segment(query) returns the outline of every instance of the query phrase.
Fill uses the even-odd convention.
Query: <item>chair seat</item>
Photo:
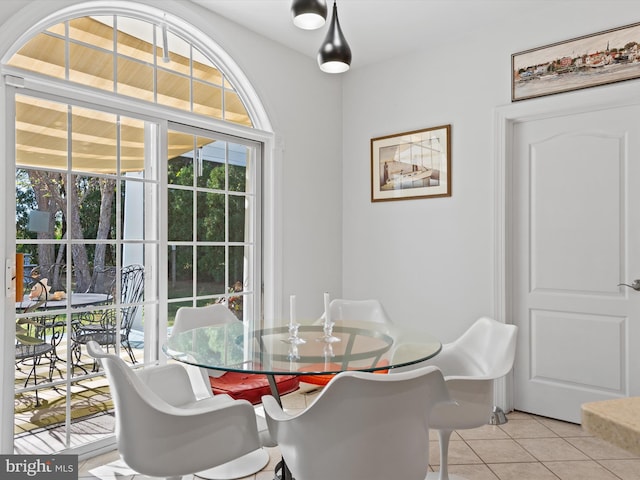
[[[324,386],[337,374],[319,374],[317,375],[302,375],[299,377],[299,381],[315,385]],[[320,371],[328,369],[336,370],[340,370],[341,366],[337,364],[330,364],[327,366],[323,363],[318,363],[301,368],[300,371]],[[378,363],[377,366],[385,366],[389,364],[388,360],[383,360]],[[388,373],[388,369],[383,370],[379,370],[372,373],[384,374]]]
[[[15,346],[15,360],[21,360],[33,357],[41,356],[53,351],[55,349],[51,343],[44,343],[33,345],[19,344]]]
[[[116,333],[112,331],[106,331],[102,330],[102,331],[85,332],[75,335],[74,339],[76,343],[85,344],[90,341],[94,341],[103,346],[114,345],[116,340]]]
[[[214,394],[226,394],[237,400],[242,399],[246,400],[253,404],[260,404],[262,396],[271,394],[270,388],[267,377],[262,374],[255,374],[240,372],[228,372],[219,377],[209,377],[209,381]],[[276,375],[275,378],[279,394],[284,395],[296,391],[299,387],[300,378],[295,375]]]

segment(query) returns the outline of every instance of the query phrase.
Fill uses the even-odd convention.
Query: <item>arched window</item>
[[[59,23],[36,35],[13,55],[7,65],[87,86],[242,125],[253,126],[242,101],[232,84],[207,56],[191,43],[169,30],[166,22],[159,25],[146,21],[118,15],[78,17]]]
[[[217,66],[212,40],[203,44],[204,35],[156,9],[140,6],[139,16],[130,4],[125,13],[105,14],[103,4],[94,13],[79,5],[77,14],[52,20],[15,50],[3,67],[10,74],[7,89],[15,101],[6,118],[15,131],[16,245],[24,275],[16,302],[16,343],[21,358],[16,357],[14,443],[16,452],[41,454],[84,449],[87,442],[112,443],[111,405],[104,378],[86,352],[86,340],[95,338],[135,366],[156,361],[178,307],[225,302],[243,322],[261,318],[261,177],[264,132],[252,130],[269,124],[258,101],[243,94],[251,87],[234,81],[242,74]],[[83,435],[82,423],[101,426],[92,436]],[[129,275],[132,270],[144,272],[143,283]],[[47,442],[32,441],[47,430]]]

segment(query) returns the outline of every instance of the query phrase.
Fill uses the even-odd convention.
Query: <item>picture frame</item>
[[[451,124],[379,137],[371,139],[371,202],[441,197],[451,197]]]
[[[512,54],[512,102],[582,89],[640,78],[640,22]]]

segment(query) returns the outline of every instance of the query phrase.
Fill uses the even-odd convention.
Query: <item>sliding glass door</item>
[[[86,343],[92,339],[136,368],[159,360],[161,343],[169,333],[178,307],[225,303],[242,322],[260,323],[260,181],[261,143],[186,125],[140,118],[131,114],[30,92],[15,91],[16,348],[14,445],[16,453],[38,453],[88,449],[113,441],[113,405],[102,370],[87,353]]]
[[[39,437],[33,433],[47,430],[48,441],[37,449],[41,452],[57,452],[113,436],[112,404],[105,380],[86,350],[86,343],[92,339],[133,365],[151,360],[144,347],[157,341],[158,295],[157,280],[159,225],[159,159],[153,157],[158,141],[158,125],[126,115],[35,95],[17,94],[15,98],[16,271],[16,312],[15,451],[29,450]]]
[[[171,125],[168,132],[167,195],[168,242],[167,249],[169,269],[167,282],[170,287],[168,293],[168,318],[171,325],[176,310],[182,306],[201,306],[216,303],[225,303],[240,320],[255,321],[260,292],[255,273],[259,272],[256,245],[256,233],[259,228],[256,204],[258,166],[261,151],[258,143],[179,125]]]

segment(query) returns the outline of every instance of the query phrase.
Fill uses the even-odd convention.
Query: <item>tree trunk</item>
[[[54,222],[53,218],[57,210],[57,204],[56,200],[59,196],[59,182],[52,173],[30,170],[29,173],[29,179],[33,188],[37,204],[37,208],[39,212],[45,212],[49,214],[49,228],[45,231],[36,231],[38,240],[47,240],[54,239]],[[56,259],[55,245],[40,243],[37,248],[38,252],[37,264],[41,266],[49,266],[55,263]]]
[[[97,232],[97,239],[108,239],[111,228],[111,212],[116,189],[116,184],[115,180],[105,179],[99,179],[101,198],[99,222]],[[107,246],[104,242],[96,245],[94,256],[94,268],[105,266],[105,259]]]
[[[83,292],[89,288],[92,278],[89,260],[85,244],[77,241],[85,238],[81,222],[81,207],[86,191],[91,188],[90,182],[96,187],[95,180],[80,178],[76,175],[71,176],[71,183],[67,186],[65,181],[66,175],[57,173],[29,170],[28,174],[34,193],[39,211],[49,213],[50,219],[48,231],[37,232],[38,239],[59,239],[61,243],[57,253],[55,244],[38,244],[38,264],[48,266],[67,262],[74,276],[73,281],[76,291]],[[100,212],[98,222],[97,239],[108,239],[111,231],[111,217],[116,188],[116,181],[112,179],[100,179],[96,181],[100,189],[101,197]],[[95,266],[104,266],[108,244],[101,243],[96,245],[93,261]],[[70,238],[75,241],[71,246],[71,262],[66,257],[66,244],[61,244],[64,238]],[[55,232],[55,216],[62,216],[62,231]]]
[[[70,233],[70,238],[77,241],[84,239],[84,235],[80,220],[80,206],[82,198],[80,197],[79,190],[77,183],[78,175],[71,175],[71,186],[73,187],[68,189],[68,196],[70,216],[67,222],[67,228]],[[74,242],[71,246],[72,259],[76,278],[77,291],[82,292],[86,291],[89,287],[91,282],[91,275],[87,252],[84,244]]]

